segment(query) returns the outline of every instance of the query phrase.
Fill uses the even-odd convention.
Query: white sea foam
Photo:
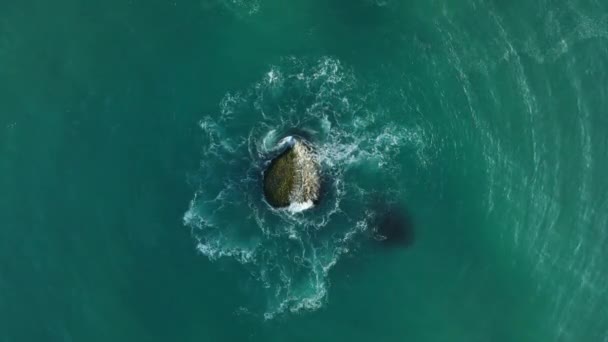
[[[297,203],[299,202],[291,203],[287,210],[293,213],[296,213],[304,211],[313,207],[314,203],[311,200],[304,202]]]
[[[393,162],[399,154],[408,151],[418,157],[421,165],[428,161],[426,146],[428,135],[419,127],[398,129],[384,118],[389,112],[368,109],[369,91],[357,82],[353,72],[346,68],[336,59],[326,57],[315,61],[293,58],[287,58],[262,75],[260,82],[243,91],[228,93],[221,102],[219,116],[207,116],[201,120],[200,126],[204,133],[199,189],[184,216],[184,223],[191,228],[199,251],[211,260],[232,259],[244,265],[266,294],[263,316],[269,319],[285,313],[315,310],[324,305],[329,289],[328,274],[343,255],[356,250],[359,243],[373,235],[370,228],[371,213],[356,208],[365,207],[366,193],[375,191],[373,186],[346,178],[349,170],[371,168],[387,181],[399,174],[400,165]],[[318,206],[310,201],[296,202],[286,209],[273,209],[264,202],[260,184],[263,171],[269,160],[287,146],[295,143],[294,135],[302,135],[314,145],[314,152],[324,179],[323,196]],[[239,117],[257,118],[256,124],[244,131]]]
[[[218,0],[221,4],[238,16],[250,16],[255,14],[259,12],[261,8],[260,0]]]

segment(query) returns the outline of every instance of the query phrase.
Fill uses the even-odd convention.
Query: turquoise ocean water
[[[0,341],[608,341],[608,5],[600,0],[538,1],[256,0],[0,1]],[[296,215],[270,208],[263,200],[260,176],[277,141],[289,134],[300,134],[314,143],[323,171],[323,198],[315,208]]]

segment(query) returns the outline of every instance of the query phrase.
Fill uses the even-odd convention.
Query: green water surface
[[[602,1],[572,0],[547,1],[249,0],[154,0],[148,1],[0,0],[0,341],[604,341],[608,341],[608,177],[608,5]],[[304,74],[325,57],[340,64],[342,72],[356,79],[356,87],[343,96],[363,109],[333,118],[327,136],[361,126],[352,139],[366,132],[373,157],[348,169],[343,181],[387,196],[412,217],[413,241],[410,245],[385,248],[363,233],[321,281],[328,288],[320,309],[283,313],[265,320],[269,300],[253,269],[229,257],[212,260],[196,250],[196,229],[183,223],[196,192],[224,185],[200,177],[212,165],[202,152],[209,147],[200,123],[205,117],[221,127],[222,100],[229,94],[250,92],[275,67],[286,75],[298,75],[292,60],[302,61]],[[248,138],[258,122],[278,122],[287,114],[270,110],[264,120],[260,109],[237,110],[224,136]],[[252,208],[243,204],[228,219],[243,219],[242,230],[256,227],[246,223]],[[368,203],[344,199],[342,209],[348,214],[369,208]],[[352,229],[347,220],[334,220],[327,229]],[[363,111],[378,119],[355,126]],[[236,169],[223,163],[215,172],[225,176]],[[276,97],[300,98],[297,87]],[[379,141],[379,137],[402,137],[394,141]]]

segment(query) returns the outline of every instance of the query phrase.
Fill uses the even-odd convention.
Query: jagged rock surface
[[[294,139],[292,145],[277,157],[273,159],[264,174],[264,192],[268,203],[275,207],[287,207],[293,205],[304,207],[310,207],[319,200],[320,183],[319,166],[315,155],[311,146],[304,142],[298,139]]]

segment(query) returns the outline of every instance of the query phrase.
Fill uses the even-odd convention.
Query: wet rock
[[[294,211],[299,211],[307,209],[311,207],[319,200],[320,181],[319,164],[311,146],[303,139],[290,136],[282,140],[281,145],[285,150],[278,156],[272,160],[264,173],[264,192],[267,202],[275,208],[288,207]]]

